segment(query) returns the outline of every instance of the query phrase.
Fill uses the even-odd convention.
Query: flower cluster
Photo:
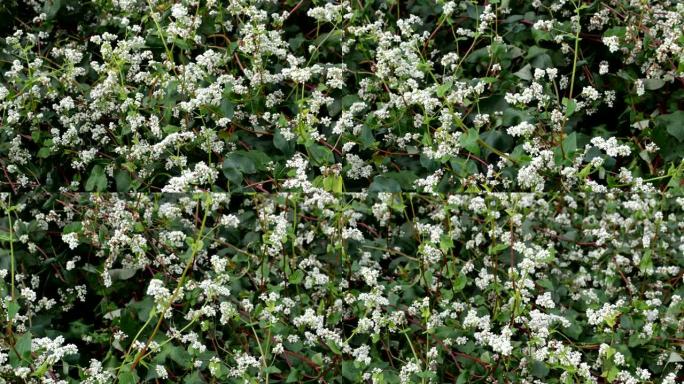
[[[8,22],[0,28],[0,190],[16,192],[40,189],[55,192],[113,191],[188,192],[200,190],[257,192],[306,191],[312,186],[329,192],[396,191],[445,192],[500,191],[645,191],[658,187],[681,192],[684,150],[683,112],[684,52],[684,4],[667,0],[645,2],[622,0],[603,2],[520,0],[496,2],[418,0],[405,5],[395,1],[283,2],[270,1],[124,0],[83,3],[75,0],[33,1],[23,8],[18,0],[8,0],[0,8],[0,17]]]
[[[0,227],[0,383],[34,384],[233,383],[523,383],[528,384],[675,383],[684,381],[684,65],[684,3],[670,0],[467,0],[310,0],[0,0]]]
[[[390,193],[329,195],[323,200],[316,190],[309,193],[257,194],[50,194],[0,195],[4,214],[2,239],[12,262],[0,269],[3,316],[9,320],[5,342],[0,348],[0,377],[14,383],[66,383],[80,378],[88,383],[133,382],[147,378],[170,382],[192,382],[200,377],[219,382],[248,382],[332,380],[401,383],[508,379],[512,382],[676,382],[684,372],[681,362],[684,327],[683,248],[684,199],[660,194],[516,194],[456,195]]]

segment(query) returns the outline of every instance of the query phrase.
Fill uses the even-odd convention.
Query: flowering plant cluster
[[[220,193],[174,194],[39,194],[2,196],[3,257],[0,266],[1,317],[8,319],[0,352],[0,378],[9,383],[135,383],[140,382],[229,383],[357,382],[370,383],[506,382],[517,383],[677,383],[684,377],[684,257],[684,198],[634,195],[503,194],[438,196],[408,193],[350,194],[325,198],[300,193],[239,195]]]
[[[333,0],[2,0],[0,10],[0,384],[267,383],[525,383],[534,384],[673,383],[684,382],[684,52],[684,3],[672,0]]]
[[[244,192],[305,190],[311,186],[334,192],[392,192],[537,191],[681,190],[684,152],[684,4],[677,1],[599,0],[392,1],[150,0],[29,0],[5,0],[0,7],[0,152],[3,190],[17,192],[39,188],[54,192],[112,191],[185,192],[194,190]]]

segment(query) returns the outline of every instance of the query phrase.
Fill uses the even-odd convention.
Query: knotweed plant
[[[684,310],[684,236],[684,198],[638,194],[532,194],[440,195],[393,193],[339,195],[323,199],[315,194],[292,193],[274,194],[36,194],[2,195],[3,263],[0,267],[0,288],[5,331],[0,346],[0,378],[9,383],[136,383],[140,382],[229,383],[344,382],[383,383],[499,382],[518,383],[675,383],[683,380]]]

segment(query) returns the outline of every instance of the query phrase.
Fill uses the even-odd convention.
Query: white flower
[[[535,29],[543,31],[550,31],[553,29],[554,21],[552,20],[538,20],[533,24],[532,28]]]
[[[600,93],[594,88],[590,86],[585,86],[583,89],[581,94],[586,98],[592,101],[597,101],[600,97]]]
[[[156,373],[158,378],[163,379],[167,379],[168,377],[168,373],[164,366],[160,365],[156,365],[155,370]]]
[[[639,96],[643,96],[645,93],[645,87],[644,82],[642,79],[638,79],[635,81],[636,93]]]
[[[601,137],[595,137],[591,139],[591,144],[606,152],[609,156],[613,157],[622,156],[628,156],[631,152],[629,146],[625,145],[619,145],[615,137],[611,137],[607,140]]]
[[[66,234],[62,234],[61,238],[69,247],[72,250],[78,247],[79,243],[78,236],[78,234],[74,232],[71,232]]]
[[[609,37],[604,37],[602,38],[602,42],[607,46],[608,46],[609,50],[611,53],[615,52],[619,50],[619,38],[616,36],[607,36]]]
[[[542,295],[537,297],[536,302],[536,304],[542,307],[547,308],[554,308],[555,304],[553,300],[550,292],[546,292]]]
[[[343,88],[345,84],[344,78],[345,68],[336,67],[332,67],[327,70],[327,79],[326,83],[329,87],[339,89]]]
[[[532,134],[535,130],[535,126],[528,122],[524,121],[516,125],[507,129],[508,134],[515,137],[522,136],[528,136]]]
[[[420,365],[414,362],[409,362],[402,367],[399,374],[400,378],[400,384],[407,384],[412,382],[412,374],[417,373],[421,371]]]
[[[151,296],[153,296],[158,302],[160,299],[164,299],[170,296],[170,293],[168,289],[164,287],[163,281],[156,279],[151,279],[146,293]]]

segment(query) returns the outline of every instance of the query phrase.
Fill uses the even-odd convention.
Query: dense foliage
[[[5,0],[0,1],[0,370],[0,384],[265,383],[363,383],[372,384],[443,383],[683,383],[684,377],[684,3],[666,0],[323,1],[315,0]]]
[[[111,0],[35,0],[2,4],[5,34],[1,41],[0,88],[2,185],[5,192],[41,188],[51,191],[188,191],[194,188],[217,191],[275,191],[320,188],[330,191],[493,191],[590,190],[603,193],[608,188],[648,190],[650,186],[680,192],[684,164],[684,4],[676,1],[540,1],[377,1],[326,3],[321,1]]]
[[[13,246],[3,251],[2,279],[0,286],[9,320],[5,341],[13,346],[0,351],[0,376],[10,383],[35,382],[132,383],[144,381],[195,383],[359,382],[372,383],[484,382],[533,383],[673,383],[682,381],[682,348],[684,344],[683,257],[684,199],[631,196],[627,199],[614,196],[507,194],[480,196],[452,195],[445,197],[409,194],[348,195],[324,198],[299,194],[239,195],[204,194],[92,194],[32,195],[15,202],[3,195],[4,227],[13,229],[2,239]]]

